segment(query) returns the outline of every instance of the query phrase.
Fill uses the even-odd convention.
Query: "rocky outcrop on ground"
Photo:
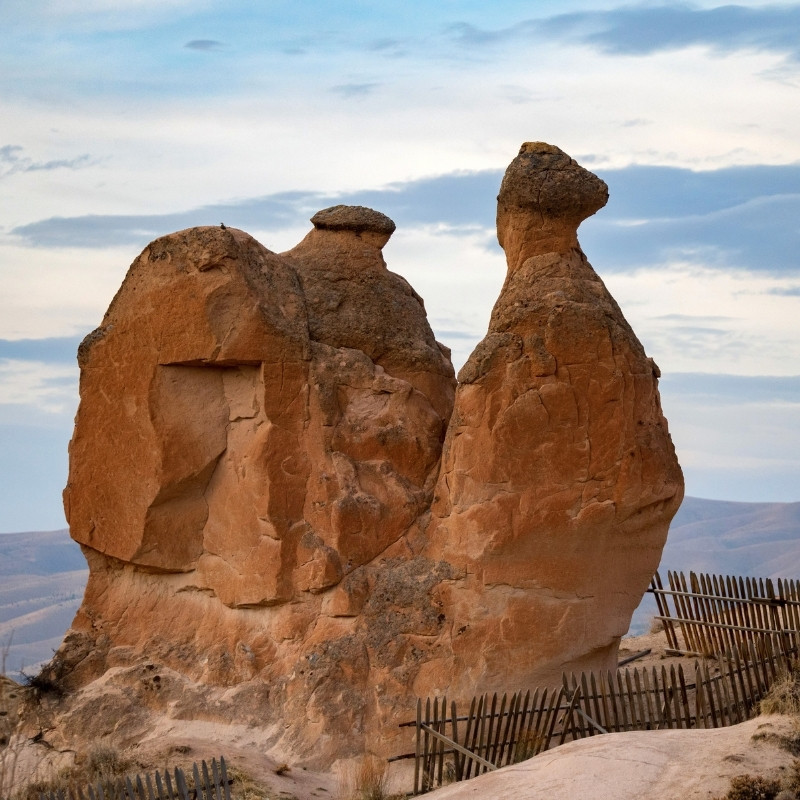
[[[792,783],[794,757],[790,751],[797,734],[797,721],[787,715],[764,716],[730,727],[711,730],[667,730],[617,733],[574,741],[525,761],[430,793],[430,800],[475,800],[479,798],[502,798],[506,800],[527,800],[532,797],[546,797],[550,800],[569,800],[584,797],[600,800],[635,798],[639,800],[712,800],[716,798],[769,796],[757,785],[729,794],[733,779],[758,776],[777,783]],[[798,796],[792,791],[786,791],[778,797],[793,798]]]
[[[508,169],[498,197],[498,238],[508,257],[508,274],[485,337],[455,379],[447,348],[434,340],[421,299],[403,278],[387,270],[381,251],[395,224],[371,208],[338,206],[317,213],[308,236],[288,253],[274,254],[241,230],[197,227],[155,240],[134,263],[101,324],[80,346],[81,394],[64,497],[72,537],[82,545],[91,570],[84,602],[48,674],[67,694],[50,709],[51,738],[65,745],[88,720],[126,717],[125,737],[140,736],[154,714],[249,724],[267,729],[271,749],[321,767],[366,751],[397,752],[398,722],[411,714],[417,696],[446,692],[457,696],[548,682],[565,669],[607,668],[660,556],[670,520],[680,504],[684,484],[658,400],[657,371],[578,245],[577,226],[606,203],[606,186],[556,147],[528,142]]]

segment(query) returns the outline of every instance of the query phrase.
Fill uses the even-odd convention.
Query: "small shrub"
[[[39,800],[40,795],[63,790],[77,796],[79,788],[82,792],[87,786],[102,783],[107,789],[119,779],[137,768],[135,763],[122,757],[119,752],[109,747],[98,747],[90,752],[82,761],[77,761],[74,765],[64,768],[48,777],[35,780],[27,784],[24,789],[15,795],[15,800]]]
[[[340,780],[340,788],[339,795],[342,800],[396,800],[403,795],[388,794],[388,779],[385,762],[370,756],[364,756],[356,765],[345,773]]]
[[[731,786],[724,800],[775,800],[781,788],[779,781],[751,775],[740,775],[731,779]]]
[[[795,760],[789,769],[789,773],[784,781],[784,788],[796,795],[800,794],[800,761]]]
[[[649,629],[649,634],[655,634],[661,632],[665,629],[664,621],[656,617],[652,617],[650,622]]]
[[[764,714],[784,714],[794,716],[800,716],[800,672],[795,666],[785,675],[774,683],[767,694],[760,702],[760,711]]]
[[[443,777],[443,784],[450,784],[456,781],[456,768],[455,763],[449,759],[444,762]]]
[[[248,773],[236,766],[229,764],[227,766],[227,772],[229,779],[232,779],[231,793],[233,800],[272,800],[275,796],[268,787],[257,781]],[[283,793],[280,800],[290,800],[292,799]]]
[[[778,745],[784,750],[795,756],[800,756],[800,729],[795,729],[792,733],[778,736]]]
[[[128,759],[122,757],[118,751],[110,747],[98,747],[89,753],[82,777],[86,777],[86,783],[113,781],[136,768],[135,764]]]
[[[540,751],[544,741],[544,737],[540,734],[531,730],[526,730],[520,737],[514,746],[514,750],[512,758],[512,763],[518,763],[530,759]]]
[[[34,675],[28,675],[23,673],[25,680],[25,685],[35,691],[37,697],[48,695],[55,697],[59,697],[64,693],[61,687],[53,678],[53,677],[44,671]]]

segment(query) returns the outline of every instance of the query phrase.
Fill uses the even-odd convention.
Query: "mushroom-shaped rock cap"
[[[605,205],[608,199],[608,188],[604,181],[582,167],[573,159],[557,147],[543,142],[526,142],[522,146],[518,155],[510,164],[503,178],[498,199],[498,223],[504,212],[526,212],[539,214],[545,219],[559,219],[577,225]]]
[[[385,214],[363,206],[336,205],[317,212],[310,220],[318,230],[350,231],[357,233],[365,232],[383,234],[388,238],[396,229],[395,223]]]

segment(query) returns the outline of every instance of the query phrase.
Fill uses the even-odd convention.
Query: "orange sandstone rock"
[[[462,694],[470,684],[503,687],[557,682],[563,669],[614,669],[617,645],[659,561],[671,519],[683,498],[683,480],[657,394],[658,367],[648,358],[617,305],[577,245],[577,224],[606,204],[607,186],[555,147],[542,143],[526,143],[505,174],[498,199],[498,238],[506,253],[509,272],[491,316],[489,331],[460,372],[456,402],[444,450],[426,553],[458,567],[465,577],[447,586],[445,606],[453,641],[452,688]]]
[[[238,229],[196,228],[157,239],[135,261],[101,325],[80,347],[81,401],[70,451],[70,475],[64,498],[72,536],[84,546],[91,572],[84,602],[51,670],[73,693],[63,701],[61,737],[90,713],[93,681],[118,682],[132,713],[195,714],[226,722],[255,705],[276,750],[320,767],[367,750],[388,753],[418,695],[446,692],[460,696],[553,681],[563,669],[606,668],[654,569],[683,491],[682,477],[659,405],[656,369],[578,246],[577,225],[607,202],[606,186],[556,147],[528,142],[506,172],[498,200],[498,235],[510,267],[487,334],[460,372],[457,391],[448,349],[435,341],[420,298],[403,278],[388,271],[381,252],[395,224],[371,208],[336,206],[313,216],[314,229],[295,248],[278,256]],[[156,694],[135,677],[145,662],[169,675],[174,691]]]

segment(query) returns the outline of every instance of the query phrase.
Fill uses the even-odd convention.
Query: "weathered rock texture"
[[[390,219],[368,208],[337,206],[314,215],[314,228],[296,248],[277,256],[238,229],[196,228],[157,239],[135,261],[99,328],[80,345],[81,401],[70,451],[70,475],[64,498],[72,535],[84,548],[91,572],[84,602],[51,671],[72,693],[62,712],[61,737],[103,712],[88,684],[104,680],[114,691],[116,717],[129,705],[127,736],[139,736],[131,719],[147,723],[145,711],[257,723],[272,730],[273,749],[321,766],[366,750],[393,751],[397,720],[407,717],[417,696],[441,692],[460,696],[551,681],[564,669],[607,668],[660,556],[670,520],[682,498],[682,478],[659,404],[656,369],[578,246],[577,225],[607,202],[606,185],[553,146],[528,142],[506,172],[498,200],[498,236],[510,268],[487,334],[455,380],[447,349],[435,341],[420,298],[403,278],[388,271],[380,251],[395,228]]]
[[[459,693],[471,684],[509,687],[534,681],[558,681],[562,670],[614,667],[617,644],[657,565],[670,521],[682,499],[682,477],[662,413],[657,388],[658,368],[646,355],[617,305],[578,247],[576,226],[607,203],[607,185],[553,146],[529,142],[507,169],[498,198],[498,238],[507,256],[508,275],[491,317],[489,331],[460,372],[458,394],[447,434],[426,553],[463,571],[465,578],[447,586],[445,605],[453,631],[451,668],[460,678]]]

